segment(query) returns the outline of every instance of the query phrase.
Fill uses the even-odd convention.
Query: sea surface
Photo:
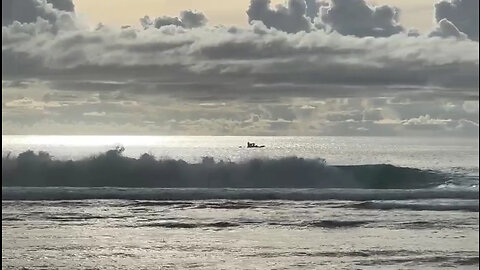
[[[2,269],[285,269],[479,269],[479,198],[478,194],[479,162],[479,139],[437,138],[346,137],[159,137],[117,136],[2,136],[2,154],[12,159],[26,150],[45,151],[60,161],[72,160],[72,164],[120,146],[124,147],[123,157],[137,158],[146,152],[160,159],[181,161],[190,164],[201,164],[195,170],[208,173],[202,157],[211,157],[216,161],[230,162],[229,169],[253,171],[241,164],[253,159],[270,160],[271,168],[277,168],[283,158],[292,157],[308,160],[322,160],[328,167],[345,166],[364,176],[363,170],[383,171],[385,163],[404,170],[388,170],[388,172],[404,172],[413,179],[426,173],[435,177],[416,186],[415,180],[406,187],[374,189],[355,186],[338,188],[269,188],[143,187],[48,187],[2,186]],[[245,149],[247,141],[267,146],[257,149]],[[382,174],[376,177],[403,179],[390,174]],[[2,177],[5,172],[2,159]],[[381,179],[387,183],[392,179]]]

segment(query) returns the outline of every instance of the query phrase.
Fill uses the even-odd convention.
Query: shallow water
[[[358,208],[348,201],[294,201],[210,200],[190,201],[88,200],[76,201],[2,201],[2,255],[3,269],[36,268],[59,269],[179,269],[192,268],[215,269],[395,269],[427,269],[450,268],[476,269],[479,263],[478,234],[479,225],[478,200],[467,202],[477,205],[477,211],[416,211],[409,209],[378,210]],[[453,203],[451,200],[436,200],[422,201],[433,205]]]

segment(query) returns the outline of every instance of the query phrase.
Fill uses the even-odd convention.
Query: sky
[[[433,136],[478,137],[479,124],[478,77],[478,0],[411,1],[407,0],[334,0],[330,1],[308,0],[271,1],[265,0],[233,0],[222,6],[212,0],[101,0],[2,0],[2,135],[273,135],[310,136],[324,135],[341,136]]]
[[[106,24],[121,26],[137,24],[139,19],[145,15],[149,15],[159,14],[171,16],[176,16],[182,11],[188,9],[197,10],[202,12],[209,18],[210,24],[217,24],[241,26],[248,26],[248,17],[245,11],[247,10],[250,2],[249,0],[229,0],[227,4],[214,0],[135,0],[135,5],[131,5],[133,0],[81,0],[75,2],[76,10],[77,14],[81,14],[90,22],[95,24],[101,21]],[[370,0],[366,3],[373,4],[387,4],[395,6],[402,10],[400,21],[408,27],[413,27],[423,30],[428,30],[434,25],[433,10],[433,0]],[[272,0],[272,5],[277,4],[283,4],[288,1],[282,0]],[[112,5],[116,7],[115,12],[111,11]]]

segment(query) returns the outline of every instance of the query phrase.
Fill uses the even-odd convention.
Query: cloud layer
[[[74,5],[72,0],[32,0],[2,0],[2,26],[8,25],[16,21],[23,23],[31,23],[37,21],[37,18],[41,18],[52,23],[56,22],[58,18],[66,12],[74,12]]]
[[[392,135],[417,134],[440,130],[446,134],[463,135],[478,135],[478,42],[472,41],[474,31],[458,21],[454,14],[464,11],[465,0],[448,2],[449,9],[437,3],[435,11],[450,10],[430,34],[410,35],[398,22],[398,10],[389,6],[369,6],[362,0],[335,0],[329,4],[319,1],[290,0],[287,5],[272,8],[268,0],[253,0],[247,13],[252,24],[246,28],[207,25],[207,18],[200,12],[184,11],[177,17],[142,18],[138,27],[118,28],[106,26],[92,28],[84,25],[75,17],[73,3],[66,1],[19,0],[14,2],[4,1],[1,5],[26,5],[23,10],[9,9],[2,23],[2,90],[4,119],[3,130],[8,133],[39,133],[70,128],[85,132],[96,129],[104,133],[135,132],[144,133],[268,135],[284,134],[301,135]]]
[[[55,34],[47,21],[27,24],[15,24],[3,28],[2,69],[5,76],[43,76],[46,80],[52,77],[79,78],[91,78],[97,80],[150,80],[158,83],[179,82],[187,89],[189,84],[218,84],[220,91],[234,81],[245,84],[245,91],[274,86],[281,91],[283,85],[296,88],[306,86],[305,91],[329,92],[326,88],[318,85],[426,85],[448,87],[478,87],[478,43],[466,41],[444,40],[425,37],[408,37],[404,35],[397,35],[387,39],[361,39],[318,31],[293,35],[280,31],[267,29],[260,25],[233,33],[227,28],[201,28],[190,30],[175,26],[158,29],[137,30],[133,29],[112,29],[65,31]],[[236,82],[232,87],[239,86]]]

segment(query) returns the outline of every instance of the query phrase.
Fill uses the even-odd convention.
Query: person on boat
[[[247,142],[247,148],[256,148],[265,147],[263,146],[258,146],[257,144],[253,143]]]

